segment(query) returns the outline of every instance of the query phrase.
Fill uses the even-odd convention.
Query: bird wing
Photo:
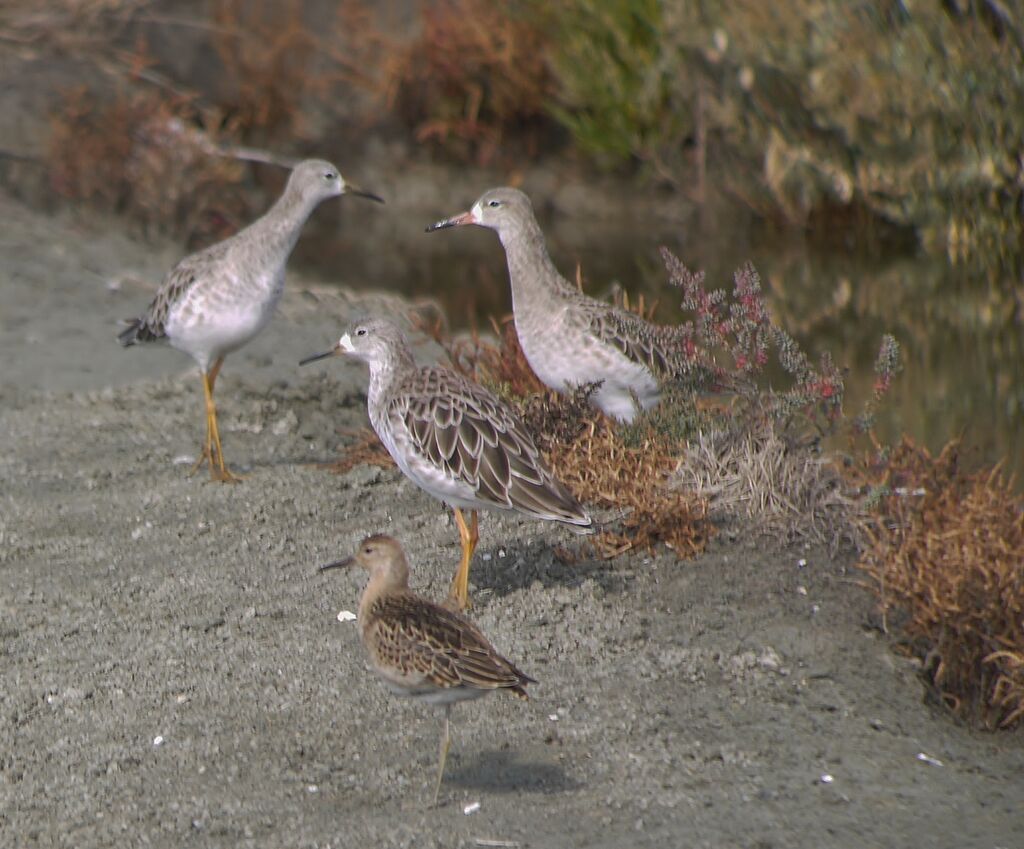
[[[478,628],[464,616],[409,593],[382,597],[376,601],[368,612],[374,631],[373,646],[380,659],[390,667],[421,675],[433,685],[441,688],[468,687],[479,689],[517,688],[533,681],[497,652]]]
[[[209,276],[211,265],[225,254],[225,241],[184,258],[168,272],[146,312],[139,320],[138,337],[144,341],[163,338],[166,332],[165,328],[170,310],[185,297],[198,284]]]
[[[647,368],[658,378],[676,377],[682,368],[684,338],[681,329],[655,325],[632,313],[598,304],[599,308],[587,310],[588,329],[601,342],[611,345],[630,360]]]
[[[408,431],[414,447],[421,456],[450,477],[468,485],[481,500],[506,509],[516,509],[539,517],[589,526],[590,520],[576,498],[551,474],[530,433],[508,406],[486,389],[446,369],[428,368],[419,370],[414,378],[395,398],[388,413]]]
[[[692,325],[667,326],[654,324],[633,313],[594,302],[584,312],[588,329],[596,338],[612,346],[633,362],[644,366],[660,381],[683,381],[686,386],[702,389],[714,385],[721,379],[720,370],[716,368],[713,360],[694,343]]]

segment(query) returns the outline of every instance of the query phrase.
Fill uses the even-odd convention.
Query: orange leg
[[[468,580],[470,563],[479,538],[478,529],[478,514],[476,510],[470,511],[470,521],[468,525],[460,508],[455,508],[454,512],[457,525],[459,529],[462,552],[460,565],[452,581],[449,598],[458,610],[464,610],[470,607],[468,592]]]
[[[231,473],[225,466],[216,415],[216,409],[213,398],[214,386],[224,358],[220,356],[208,372],[202,375],[203,381],[206,418],[206,435],[202,451],[191,472],[193,475],[205,462],[210,468],[211,481],[238,483],[241,478]]]

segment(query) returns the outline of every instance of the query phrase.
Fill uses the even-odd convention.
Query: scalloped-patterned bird
[[[588,532],[593,520],[569,489],[553,476],[529,432],[514,412],[491,392],[448,369],[437,366],[418,367],[402,331],[387,319],[371,319],[351,327],[331,350],[305,358],[301,365],[335,355],[349,355],[365,361],[369,367],[368,413],[372,427],[402,472],[421,489],[453,507],[462,545],[462,558],[452,584],[451,599],[459,609],[467,608],[469,565],[478,540],[478,509],[492,509],[517,513],[531,518],[559,522],[579,532]],[[461,511],[472,511],[468,523]]]

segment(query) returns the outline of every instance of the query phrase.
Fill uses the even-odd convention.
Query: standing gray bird
[[[527,360],[540,381],[557,392],[569,393],[583,384],[600,383],[591,400],[605,415],[630,423],[638,413],[636,402],[645,410],[657,405],[663,381],[677,377],[694,366],[684,355],[683,340],[677,328],[655,325],[639,316],[584,295],[558,272],[550,257],[528,196],[516,189],[506,187],[487,190],[468,211],[429,225],[427,231],[474,224],[495,230],[504,246],[510,278],[516,332]]]
[[[369,364],[368,414],[374,430],[404,474],[427,493],[453,507],[463,549],[462,559],[452,583],[451,598],[460,610],[467,608],[469,565],[478,540],[477,509],[493,509],[514,512],[538,519],[556,521],[580,530],[589,529],[592,520],[573,494],[552,475],[528,430],[510,408],[489,391],[450,370],[439,367],[417,367],[403,333],[388,320],[376,319],[358,324],[343,335],[333,349],[304,359],[300,365],[338,354],[355,356]],[[461,512],[464,508],[472,511],[468,525]]]
[[[505,690],[522,699],[529,699],[524,686],[536,682],[497,652],[478,627],[463,615],[414,594],[408,586],[409,568],[405,554],[397,540],[382,534],[365,538],[354,556],[320,567],[320,571],[357,565],[369,572],[370,577],[360,601],[358,615],[361,637],[372,667],[393,693],[446,708],[434,798],[436,804],[450,745],[450,710],[454,703],[481,697],[496,690]]]
[[[251,341],[269,321],[284,291],[286,262],[308,217],[323,200],[348,193],[383,202],[379,197],[348,184],[334,165],[322,160],[306,160],[295,166],[281,196],[266,214],[230,238],[183,259],[168,273],[145,314],[134,320],[117,338],[126,347],[140,342],[163,341],[195,358],[202,375],[206,414],[206,437],[193,473],[207,462],[212,480],[231,483],[240,480],[225,467],[213,398],[214,386],[225,356]]]

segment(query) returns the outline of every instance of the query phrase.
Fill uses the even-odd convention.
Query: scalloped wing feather
[[[588,328],[601,341],[613,346],[631,361],[644,366],[659,378],[676,378],[686,369],[685,361],[680,344],[682,338],[677,328],[654,325],[633,314],[601,305],[600,309],[590,311]]]
[[[419,453],[433,465],[451,477],[470,486],[481,501],[500,507],[579,525],[588,525],[591,521],[576,498],[552,476],[528,431],[511,410],[489,391],[442,368],[420,369],[393,399],[387,414],[403,424]]]
[[[370,607],[368,627],[373,631],[367,646],[387,665],[423,678],[432,685],[440,688],[469,687],[477,689],[517,689],[533,681],[497,652],[475,625],[459,614],[409,593],[381,597]]]

